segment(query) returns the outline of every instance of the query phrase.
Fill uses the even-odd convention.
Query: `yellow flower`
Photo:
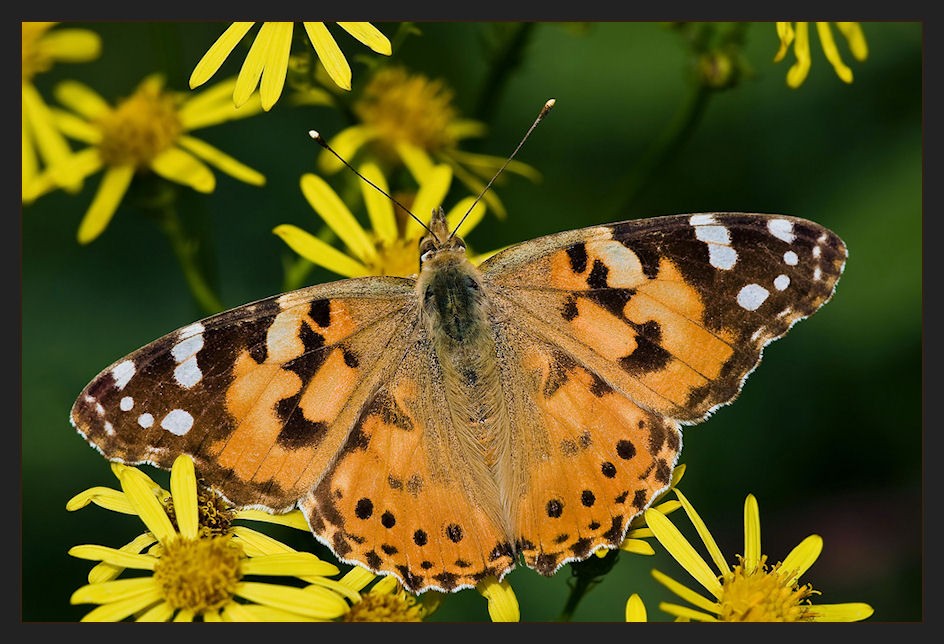
[[[263,22],[241,68],[233,93],[235,107],[241,107],[259,86],[262,108],[268,111],[280,97],[288,70],[294,22]],[[343,53],[323,22],[302,22],[317,56],[332,80],[344,90],[351,90],[351,70]],[[211,78],[236,46],[253,26],[255,22],[234,22],[224,32],[200,60],[192,72],[189,83],[191,89],[198,87]],[[337,22],[338,26],[375,52],[389,56],[392,50],[389,40],[369,22]]]
[[[134,93],[113,107],[87,86],[73,81],[61,82],[56,89],[57,99],[73,112],[57,111],[54,116],[62,131],[72,138],[87,143],[88,147],[72,155],[56,167],[60,170],[67,169],[84,179],[104,168],[104,174],[95,196],[79,227],[78,240],[82,244],[92,242],[105,230],[127,191],[135,174],[151,172],[169,180],[208,194],[215,189],[216,179],[206,162],[237,179],[253,185],[264,185],[264,176],[205,142],[190,135],[191,131],[259,113],[258,103],[236,110],[225,97],[232,89],[234,81],[221,83],[195,96],[167,91],[160,76],[152,75],[143,80]],[[48,171],[37,180],[43,182],[42,192],[53,189],[55,185]]]
[[[761,622],[862,621],[874,613],[870,605],[862,603],[813,604],[810,599],[817,592],[808,584],[800,586],[798,580],[814,564],[822,549],[822,537],[810,535],[794,548],[781,563],[769,567],[761,550],[759,509],[753,494],[746,498],[744,513],[745,553],[738,557],[738,565],[729,566],[706,526],[689,502],[680,491],[674,490],[721,575],[714,573],[710,566],[665,515],[653,509],[645,510],[645,520],[658,540],[683,568],[713,596],[707,598],[657,570],[652,571],[654,578],[696,608],[668,603],[660,603],[661,609],[683,620],[702,621]]]
[[[347,252],[343,252],[319,238],[294,225],[282,223],[273,230],[294,251],[309,261],[344,277],[359,277],[369,275],[409,276],[417,273],[419,265],[418,243],[426,231],[419,223],[404,213],[397,217],[394,202],[365,182],[360,183],[371,227],[366,231],[334,190],[319,176],[310,173],[301,176],[301,191],[314,210],[343,243]],[[428,219],[433,209],[441,205],[449,189],[452,177],[452,169],[446,165],[433,166],[421,176],[418,190],[412,201],[412,212]],[[377,165],[365,162],[358,170],[368,179],[389,194],[386,180]],[[471,196],[459,201],[447,214],[447,221],[453,230],[474,201]],[[463,224],[462,233],[470,231],[484,217],[485,205],[480,201],[471,211]],[[474,263],[479,263],[496,251],[471,257]]]
[[[625,609],[625,622],[647,622],[647,615],[645,606],[638,594],[633,593],[627,601]]]
[[[776,22],[776,28],[780,43],[780,47],[773,61],[778,62],[782,60],[792,44],[796,61],[787,72],[787,84],[792,88],[798,88],[806,79],[811,65],[809,34],[809,22]],[[824,54],[841,80],[850,84],[853,80],[853,74],[851,69],[842,62],[829,22],[815,22],[816,27]],[[867,44],[859,22],[835,22],[836,27],[844,37],[854,58],[859,61],[865,61],[868,55]]]
[[[49,108],[34,84],[34,77],[49,71],[57,62],[86,62],[97,58],[101,51],[101,41],[99,35],[87,29],[64,28],[52,30],[59,22],[22,22],[22,202],[29,203],[40,195],[39,186],[34,183],[43,168],[54,166],[68,157],[71,151],[65,138],[56,125]],[[75,193],[81,186],[81,176],[66,166],[55,172],[51,177],[57,186]]]
[[[476,586],[477,591],[487,600],[489,616],[492,622],[518,622],[520,618],[519,605],[515,593],[507,580],[498,581],[494,576],[486,578]]]
[[[464,139],[483,136],[486,130],[484,123],[460,118],[452,103],[453,93],[441,80],[431,80],[421,74],[412,74],[400,67],[386,67],[376,72],[354,104],[353,110],[360,122],[341,131],[329,143],[343,159],[352,160],[361,149],[368,148],[375,158],[389,168],[402,163],[418,181],[436,162],[450,165],[457,179],[474,194],[479,194],[498,169],[504,164],[506,158],[461,151],[458,146]],[[326,174],[332,174],[344,167],[337,158],[325,149],[318,159],[319,169]],[[537,181],[541,176],[532,167],[517,161],[511,161],[506,169]],[[489,191],[483,198],[499,217],[504,217],[507,213],[494,191]]]
[[[81,621],[195,621],[330,621],[347,613],[351,591],[327,577],[338,574],[337,567],[306,552],[299,552],[257,531],[228,524],[234,518],[258,518],[252,514],[229,513],[214,497],[199,493],[192,460],[184,454],[176,459],[170,474],[170,495],[139,469],[117,464],[111,465],[121,484],[122,492],[95,487],[72,498],[66,508],[73,511],[91,502],[116,511],[139,516],[149,530],[119,549],[95,545],[74,546],[68,553],[74,557],[101,562],[89,574],[89,584],[77,589],[70,599],[73,604],[98,604]],[[253,576],[297,578],[310,584],[305,588],[247,579]],[[299,513],[290,518],[274,520],[297,527]],[[140,572],[137,576],[117,579],[126,568]]]

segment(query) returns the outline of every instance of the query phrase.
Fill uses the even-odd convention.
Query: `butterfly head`
[[[446,257],[453,258],[451,261],[461,260],[465,258],[466,252],[466,246],[462,238],[450,233],[444,210],[440,207],[433,211],[428,229],[429,233],[420,240],[419,246],[420,266],[421,271],[424,267],[431,268],[433,264],[441,263]]]

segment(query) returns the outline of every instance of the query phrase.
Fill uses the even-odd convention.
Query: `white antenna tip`
[[[309,130],[308,134],[312,139],[317,140],[321,138],[321,137],[320,133],[315,130]]]
[[[556,99],[552,98],[546,102],[545,106],[549,109],[553,107],[556,103]]]

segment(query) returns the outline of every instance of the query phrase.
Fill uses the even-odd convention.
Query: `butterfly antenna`
[[[554,98],[547,100],[534,121],[528,129],[514,150],[480,193],[451,233],[449,239],[453,237],[474,208],[483,197],[497,178],[505,169],[521,148],[532,132],[555,105],[556,101]]]
[[[432,233],[429,227],[405,206],[387,192],[368,179],[343,158],[333,149],[329,146],[320,133],[314,130],[310,130],[308,135],[337,158],[360,178],[375,189],[387,197],[406,212],[424,228],[429,232]]]

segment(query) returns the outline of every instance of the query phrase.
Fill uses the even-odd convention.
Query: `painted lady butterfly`
[[[96,376],[75,401],[70,418],[77,431],[110,460],[170,468],[178,454],[191,455],[199,475],[233,505],[282,512],[300,507],[313,533],[343,561],[397,576],[407,589],[452,591],[470,587],[489,576],[503,577],[520,561],[545,576],[602,548],[618,548],[631,522],[668,485],[682,445],[681,425],[697,423],[735,398],[767,345],[831,299],[847,253],[841,238],[814,222],[786,216],[733,213],[676,215],[597,226],[549,235],[507,248],[475,267],[438,209],[420,246],[420,270],[414,277],[366,277],[316,285],[247,304],[181,328],[133,352]]]
[[[680,425],[697,423],[735,397],[766,346],[830,299],[844,266],[847,250],[838,235],[810,221],[785,216],[727,213],[668,216],[592,227],[549,235],[505,249],[476,268],[467,260],[463,241],[449,232],[440,209],[420,247],[420,272],[413,278],[365,277],[312,286],[238,307],[174,331],[113,364],[92,380],[75,402],[70,417],[77,431],[110,460],[169,468],[178,454],[191,454],[200,475],[233,504],[283,512],[299,506],[315,535],[342,560],[398,577],[408,589],[454,591],[511,571],[518,560],[546,576],[598,549],[618,547],[630,523],[668,483],[682,444]]]

